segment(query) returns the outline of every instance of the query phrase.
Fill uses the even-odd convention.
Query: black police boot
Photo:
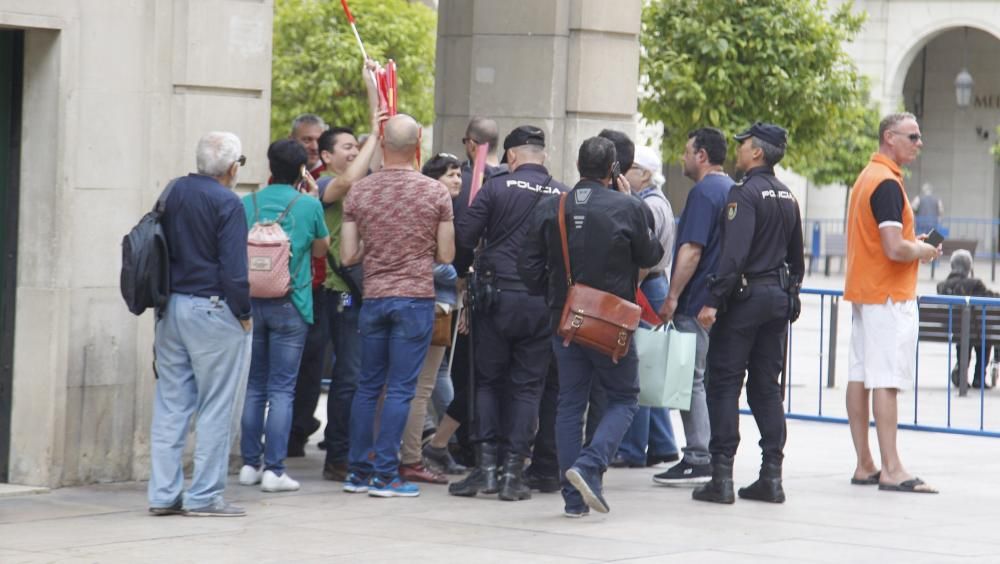
[[[783,503],[786,499],[782,486],[781,465],[779,464],[765,462],[761,467],[759,479],[749,486],[738,490],[738,494],[740,498],[767,502],[772,503]]]
[[[733,479],[733,458],[722,455],[712,455],[712,480],[693,491],[692,498],[696,500],[716,503],[731,504],[735,502]]]
[[[497,447],[495,443],[482,443],[477,448],[477,465],[465,479],[449,485],[449,494],[457,496],[468,497],[474,496],[478,493],[491,494],[497,493],[499,489],[497,474]]]
[[[547,475],[539,471],[534,470],[533,467],[529,467],[524,474],[524,482],[530,489],[537,490],[543,493],[553,493],[561,490],[561,484],[558,475]]]
[[[531,495],[530,489],[523,478],[524,472],[524,459],[520,456],[509,452],[505,458],[503,475],[500,481],[498,497],[502,500],[507,501],[516,501],[530,499]]]

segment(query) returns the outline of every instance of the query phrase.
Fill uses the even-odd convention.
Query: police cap
[[[744,131],[734,136],[737,141],[741,142],[750,137],[755,137],[777,147],[785,147],[787,143],[787,131],[783,128],[774,124],[762,122],[756,122]]]
[[[522,125],[511,131],[506,137],[503,144],[504,153],[500,162],[507,163],[506,150],[525,145],[533,145],[545,147],[545,134],[540,128],[529,125]]]

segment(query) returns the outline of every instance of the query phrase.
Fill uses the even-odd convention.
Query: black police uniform
[[[714,455],[735,456],[739,440],[739,399],[744,376],[747,372],[747,399],[760,431],[764,461],[781,465],[785,440],[785,423],[779,379],[783,364],[791,301],[788,290],[781,286],[786,263],[792,277],[801,280],[804,269],[801,221],[798,204],[793,194],[776,178],[772,167],[759,167],[748,171],[743,181],[730,190],[722,224],[722,250],[718,269],[706,305],[721,310],[711,332],[707,363],[710,376],[707,389],[707,400],[712,432],[709,451]]]
[[[484,245],[476,258],[476,276],[492,274],[493,302],[488,308],[478,306],[474,314],[473,329],[476,372],[476,439],[491,449],[498,442],[510,461],[523,460],[530,455],[530,446],[534,437],[540,401],[551,357],[548,309],[542,296],[530,296],[517,271],[517,260],[528,226],[527,218],[542,199],[569,189],[562,184],[555,182],[542,164],[523,164],[513,173],[493,175],[479,192],[474,201],[456,222],[456,244],[464,250],[475,248],[482,237]],[[468,265],[462,262],[467,253],[460,253],[456,260],[456,268],[464,272]]]

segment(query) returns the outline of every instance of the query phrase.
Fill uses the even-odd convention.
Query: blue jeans
[[[450,349],[448,349],[439,369],[434,389],[432,393],[431,400],[434,410],[434,419],[431,426],[436,427],[454,398],[454,389],[449,368],[449,355]]]
[[[168,507],[180,500],[185,509],[205,507],[221,500],[227,476],[233,412],[237,402],[237,392],[246,375],[249,364],[251,338],[223,301],[172,293],[163,317],[156,321],[154,349],[157,375],[150,441],[151,474],[148,486],[148,499],[151,507]],[[182,457],[190,421],[197,412],[193,478],[187,492],[182,498],[184,481]]]
[[[256,299],[252,300],[253,314],[253,346],[247,390],[242,417],[240,446],[244,464],[259,468],[263,454],[264,468],[280,475],[285,471],[284,460],[287,454],[288,440],[292,422],[292,409],[298,372],[309,327],[289,298]],[[262,434],[266,440],[262,445]]]
[[[359,317],[361,306],[355,302],[348,306],[342,305],[342,292],[327,291],[326,300],[327,314],[334,351],[334,361],[330,384],[327,396],[327,424],[323,434],[326,445],[326,464],[346,463],[349,455],[351,412],[352,405],[358,384],[361,367],[361,337],[359,329]]]
[[[358,322],[361,332],[362,368],[358,387],[351,409],[349,466],[351,471],[363,476],[371,476],[373,472],[386,479],[398,474],[400,443],[409,412],[410,402],[415,393],[417,379],[429,348],[434,318],[434,298],[376,298],[364,300]],[[376,438],[375,433],[376,405],[384,387],[385,393]],[[369,453],[374,450],[374,465],[369,459]]]
[[[562,336],[553,335],[552,344],[558,368],[559,390],[556,420],[556,441],[563,495],[567,505],[579,505],[583,503],[580,493],[565,479],[565,472],[574,465],[590,476],[600,477],[606,469],[630,423],[637,409],[639,388],[638,373],[638,361],[634,345],[630,345],[628,353],[615,365],[610,357],[573,343],[564,348]],[[605,391],[605,410],[588,446],[582,449],[584,421],[592,384],[598,380]]]
[[[653,408],[646,406],[640,406],[619,448],[618,456],[634,464],[646,464],[647,452],[652,455],[665,455],[674,454],[678,452],[668,408]],[[665,277],[662,275],[642,283],[641,288],[654,310],[658,311],[665,301],[669,288]]]

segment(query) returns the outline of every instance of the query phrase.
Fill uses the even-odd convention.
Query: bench
[[[942,243],[942,258],[949,257],[957,250],[961,249],[969,251],[974,258],[978,242],[978,240],[972,239],[945,239]],[[936,264],[940,261],[936,260],[931,262],[931,278],[933,279],[935,274]]]
[[[983,320],[984,306],[970,305],[953,305],[921,302],[918,307],[919,311],[919,321],[918,340],[931,342],[958,343],[961,350],[959,357],[959,374],[967,374],[970,357],[970,348],[981,344],[984,326]],[[982,353],[986,355],[990,347],[1000,346],[1000,306],[985,306],[985,321],[986,349]],[[967,378],[959,378],[959,396],[966,396],[968,387]]]

